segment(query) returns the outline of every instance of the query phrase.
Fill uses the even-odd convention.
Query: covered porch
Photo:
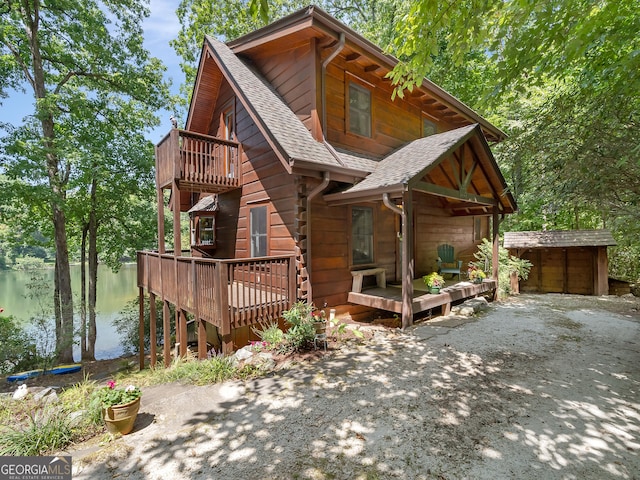
[[[505,215],[516,211],[516,203],[511,194],[479,125],[471,125],[418,139],[397,150],[377,163],[375,170],[362,181],[341,191],[335,191],[322,196],[329,206],[370,203],[381,203],[399,218],[398,244],[396,250],[400,287],[392,287],[378,283],[377,287],[358,292],[354,287],[348,295],[348,302],[401,314],[403,329],[413,324],[414,314],[442,306],[446,313],[453,302],[497,290],[498,277],[499,223]],[[416,260],[421,237],[426,230],[417,223],[416,218],[424,213],[435,210],[445,213],[439,217],[441,222],[458,217],[488,217],[491,221],[491,228],[488,234],[493,246],[492,264],[487,272],[488,278],[481,284],[460,281],[436,296],[423,291],[415,278],[426,272],[416,270]],[[428,233],[440,243],[457,243],[432,228]],[[473,235],[473,228],[466,227],[456,235]],[[369,265],[363,268],[378,270],[382,265]]]

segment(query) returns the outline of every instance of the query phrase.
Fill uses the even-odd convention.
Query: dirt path
[[[640,300],[549,295],[522,296],[496,306],[471,321],[438,320],[417,326],[407,332],[378,330],[367,344],[345,348],[317,362],[245,384],[236,382],[210,387],[161,386],[145,389],[142,410],[133,433],[99,449],[73,452],[74,479],[388,479],[576,479],[640,479]]]

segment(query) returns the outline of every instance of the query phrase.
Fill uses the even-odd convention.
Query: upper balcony
[[[180,129],[172,129],[161,141],[156,147],[156,178],[157,186],[161,188],[169,187],[175,179],[181,190],[188,189],[195,192],[212,193],[222,193],[240,187],[240,164],[241,148],[239,142],[225,140],[207,135],[191,132]]]

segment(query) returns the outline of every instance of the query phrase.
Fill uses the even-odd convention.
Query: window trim
[[[373,138],[374,113],[373,112],[373,89],[363,81],[355,77],[350,76],[345,83],[346,87],[345,98],[345,131],[352,135],[365,138]],[[368,135],[351,130],[351,111],[350,94],[352,85],[358,90],[368,93],[369,99],[369,130]]]
[[[362,267],[375,265],[376,261],[376,255],[377,251],[376,244],[376,209],[369,205],[352,205],[349,209],[349,259],[351,267]],[[354,260],[354,253],[353,210],[355,209],[368,209],[371,213],[371,244],[372,252],[371,257],[367,262],[357,263]]]
[[[263,204],[261,205],[256,205],[249,208],[248,219],[248,230],[249,254],[251,258],[257,258],[265,256],[269,256],[270,238],[269,231],[270,233],[270,210],[268,204]],[[264,209],[265,213],[265,230],[264,234],[260,233],[258,235],[265,237],[266,241],[265,251],[264,255],[255,255],[254,252],[253,219],[252,213],[260,209]]]

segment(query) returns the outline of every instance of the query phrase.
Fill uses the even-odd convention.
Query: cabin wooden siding
[[[220,210],[217,217],[218,246],[215,257],[220,258],[247,258],[251,256],[249,215],[252,207],[267,206],[268,240],[267,255],[291,254],[295,250],[294,233],[294,207],[297,196],[295,177],[288,174],[240,101],[234,98],[234,94],[228,83],[224,81],[219,96],[219,100],[214,111],[210,128],[210,135],[220,135],[224,126],[220,124],[222,113],[230,103],[235,105],[235,121],[237,139],[242,144],[241,173],[241,189],[219,196]]]
[[[315,76],[316,67],[315,62],[315,42],[308,42],[301,45],[289,46],[277,51],[270,51],[264,55],[252,57],[252,61],[259,71],[280,95],[291,109],[311,132],[312,128],[312,110],[316,107]]]
[[[454,127],[450,124],[429,115],[426,110],[411,102],[412,97],[408,94],[403,98],[391,99],[393,90],[392,83],[366,71],[356,63],[347,61],[343,55],[339,55],[327,67],[325,80],[326,84],[327,126],[326,137],[332,145],[352,151],[371,155],[378,158],[382,158],[408,142],[422,137],[422,126],[423,118],[427,118],[436,124],[439,131],[445,131]],[[367,88],[371,93],[371,109],[372,123],[371,138],[349,132],[347,121],[347,98],[350,81]]]
[[[351,271],[372,266],[383,267],[387,272],[387,278],[394,278],[396,267],[396,240],[395,215],[381,203],[369,203],[360,205],[373,208],[374,220],[374,264],[353,266],[351,256],[351,206],[329,207],[323,200],[315,200],[312,205],[311,218],[312,230],[311,269],[314,303],[318,305],[326,304],[330,306],[345,304],[352,285]]]
[[[442,244],[449,244],[453,246],[455,255],[457,259],[463,260],[463,271],[467,269],[468,262],[475,260],[474,254],[477,250],[482,238],[490,238],[489,231],[489,217],[459,216],[451,216],[444,210],[437,207],[433,198],[429,201],[429,196],[424,196],[420,207],[415,209],[415,235],[414,240],[416,260],[416,278],[437,270],[437,247]],[[480,232],[475,232],[475,222],[476,218],[480,221]]]

